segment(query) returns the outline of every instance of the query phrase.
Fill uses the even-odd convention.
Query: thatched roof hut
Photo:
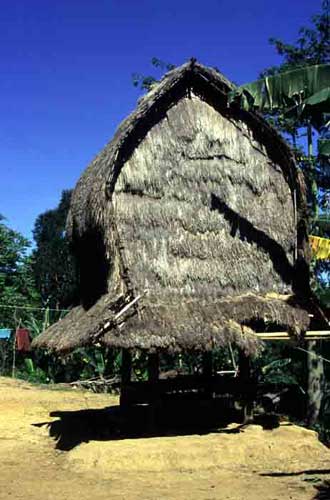
[[[251,354],[257,347],[256,330],[286,330],[298,336],[309,328],[308,299],[309,294],[308,245],[306,226],[306,206],[304,182],[288,146],[275,130],[259,115],[228,105],[228,94],[234,87],[220,72],[191,61],[171,71],[140,100],[136,109],[119,127],[114,137],[83,173],[74,191],[67,226],[67,231],[79,263],[81,284],[81,304],[37,338],[33,345],[65,352],[77,347],[99,342],[115,347],[144,349],[153,352],[161,350],[181,351],[195,349],[203,352],[232,341]]]

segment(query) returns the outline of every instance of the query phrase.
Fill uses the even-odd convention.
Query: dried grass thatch
[[[100,341],[111,347],[118,347],[144,349],[149,351],[166,350],[173,352],[187,350],[209,350],[233,342],[250,354],[258,352],[259,342],[254,333],[254,328],[264,331],[272,327],[288,330],[294,336],[298,336],[307,329],[310,321],[308,309],[293,296],[260,296],[251,294],[240,296],[221,298],[203,303],[195,299],[186,300],[181,302],[158,302],[145,296],[140,300],[138,310],[134,308],[128,309],[126,314],[116,320],[117,312],[125,307],[125,302],[121,299],[111,302],[108,295],[102,296],[96,304],[87,311],[81,306],[76,307],[69,315],[51,327],[41,336],[37,338],[38,346],[50,348],[61,352],[70,351],[78,345],[85,346]]]
[[[264,297],[269,293],[306,296],[309,292],[305,191],[302,177],[296,168],[292,153],[281,137],[259,115],[228,107],[228,93],[234,86],[219,73],[192,61],[170,72],[140,101],[136,111],[121,124],[113,139],[84,172],[74,192],[68,220],[68,232],[80,264],[82,304],[36,340],[35,346],[45,346],[64,351],[96,341],[123,348],[162,349],[205,349],[234,340],[251,353],[257,344],[252,334],[242,332],[241,324],[254,326],[256,320],[280,326],[298,334],[308,328],[308,313],[294,304]],[[147,288],[150,294],[133,308],[120,330],[112,320],[117,311]]]

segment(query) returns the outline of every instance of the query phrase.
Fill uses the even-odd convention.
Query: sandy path
[[[263,431],[259,426],[251,426],[240,434],[217,434],[114,440],[91,440],[72,447],[71,451],[60,451],[55,448],[56,442],[49,434],[49,426],[39,424],[59,420],[48,415],[54,411],[72,411],[88,409],[98,409],[117,404],[117,398],[70,390],[48,390],[0,377],[0,500],[29,500],[142,499],[150,500],[167,499],[201,499],[205,500],[220,499],[240,500],[311,499],[315,497],[317,480],[323,480],[330,476],[320,472],[330,468],[330,452],[318,442],[314,433],[295,426],[283,426],[272,431]],[[298,475],[273,477],[269,474],[275,473],[293,473]],[[317,469],[321,471],[307,474],[300,472]]]

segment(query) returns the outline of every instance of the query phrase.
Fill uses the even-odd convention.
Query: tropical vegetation
[[[317,236],[330,237],[330,162],[329,158],[330,64],[329,3],[324,0],[320,13],[313,17],[311,27],[302,27],[296,43],[289,44],[277,39],[270,39],[283,61],[280,65],[263,70],[256,81],[238,88],[231,98],[247,109],[259,109],[266,117],[292,143],[297,159],[307,181],[310,212],[310,232]],[[65,222],[72,192],[65,190],[62,194],[58,207],[39,215],[35,223],[34,233],[35,246],[31,252],[31,244],[19,233],[9,228],[4,217],[0,215],[0,328],[10,328],[13,333],[9,340],[0,340],[0,374],[12,375],[14,333],[16,328],[22,324],[29,328],[32,336],[38,335],[50,323],[59,319],[78,299],[78,284],[77,267],[65,234]],[[16,375],[31,380],[45,383],[69,381],[99,377],[115,377],[119,374],[121,359],[118,351],[97,347],[85,349],[78,349],[64,359],[45,351],[15,358]],[[287,346],[268,346],[256,366],[263,380],[295,387],[301,395],[306,387],[306,357]],[[321,260],[313,263],[315,289],[325,305],[329,305],[330,295],[329,279],[330,260]],[[164,358],[162,370],[174,369],[192,373],[198,369],[201,359],[188,355]],[[326,366],[324,392],[320,423],[325,434],[330,427],[330,376]],[[157,80],[156,76],[134,74],[133,84],[147,91]],[[235,354],[218,352],[215,361],[218,367],[235,368]],[[146,372],[146,358],[141,354],[136,354],[134,361],[135,378],[144,379]],[[173,65],[154,58],[151,63],[160,72],[171,69]],[[330,359],[330,349],[322,345],[322,356]]]

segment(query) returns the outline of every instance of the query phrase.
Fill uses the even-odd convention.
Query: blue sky
[[[148,73],[153,72],[150,61],[153,56],[180,65],[193,55],[204,64],[216,66],[229,78],[238,83],[254,80],[263,67],[279,63],[280,59],[268,42],[270,35],[290,41],[296,40],[299,27],[308,24],[310,17],[320,9],[320,2],[308,0],[278,0],[274,2],[263,0],[198,0],[20,0],[1,0],[0,31],[0,126],[1,182],[0,213],[6,217],[9,225],[30,238],[35,219],[38,214],[57,205],[63,189],[73,188],[79,176],[88,163],[111,138],[120,121],[133,110],[140,93],[132,84],[132,72]]]

